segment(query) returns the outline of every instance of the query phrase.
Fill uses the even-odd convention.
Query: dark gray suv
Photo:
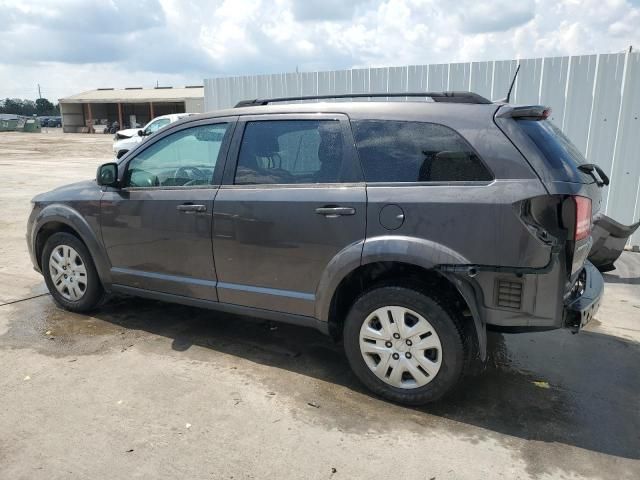
[[[233,109],[189,117],[167,127],[117,161],[100,166],[96,179],[64,187],[36,197],[28,225],[28,243],[34,267],[43,274],[55,302],[71,311],[86,311],[96,307],[107,292],[117,292],[314,327],[342,341],[353,371],[368,388],[390,400],[415,405],[438,399],[460,381],[472,357],[486,358],[486,327],[522,332],[565,327],[577,331],[596,314],[603,291],[602,277],[586,259],[591,243],[591,220],[600,207],[600,188],[607,180],[603,172],[585,159],[550,121],[546,107],[493,103],[473,93],[431,93],[397,94],[415,101],[354,101],[319,102],[320,97],[245,101]]]

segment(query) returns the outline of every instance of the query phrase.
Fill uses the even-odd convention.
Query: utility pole
[[[42,99],[41,93],[41,89],[40,84],[37,84],[38,88],[38,91],[39,99]]]

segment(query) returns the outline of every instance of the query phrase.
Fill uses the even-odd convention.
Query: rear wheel
[[[347,357],[354,372],[367,387],[381,396],[395,402],[411,405],[418,405],[437,400],[452,389],[462,377],[469,352],[467,348],[461,321],[453,312],[448,312],[435,296],[409,288],[397,286],[374,288],[361,296],[353,305],[346,319],[344,330],[344,344]]]
[[[57,304],[66,309],[77,312],[83,312],[96,308],[103,296],[103,289],[92,259],[88,249],[78,238],[71,234],[61,232],[53,235],[47,240],[42,253],[42,271],[49,291]]]

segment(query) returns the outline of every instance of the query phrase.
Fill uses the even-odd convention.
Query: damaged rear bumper
[[[565,300],[563,322],[564,327],[577,332],[590,321],[591,321],[599,309],[604,291],[604,281],[602,275],[593,264],[588,261],[585,264],[583,274],[580,275],[576,285],[577,289],[576,293],[570,296]]]
[[[621,254],[630,237],[640,226],[640,222],[627,226],[616,221],[605,215],[600,215],[593,223],[592,237],[594,241],[589,254],[589,259],[600,271],[604,272],[609,271],[614,269],[614,263]]]

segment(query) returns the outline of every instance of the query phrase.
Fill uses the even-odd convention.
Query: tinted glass
[[[153,122],[145,129],[147,133],[153,133],[155,132],[164,126],[169,124],[171,120],[167,119],[161,119]]]
[[[551,122],[547,120],[518,120],[518,123],[525,132],[549,160],[554,160],[566,162],[576,165],[586,164],[588,162],[583,155],[563,133],[560,129]]]
[[[527,120],[523,119],[517,121],[518,125],[522,128],[527,135],[536,145],[542,154],[548,166],[559,179],[570,181],[579,181],[592,182],[593,178],[586,173],[577,170],[577,166],[588,162],[583,155],[561,131],[558,127],[548,120]]]
[[[127,185],[134,187],[151,187],[182,186],[187,187],[210,184],[213,178],[214,170],[218,160],[220,149],[228,130],[228,124],[216,124],[214,125],[198,126],[179,131],[163,138],[135,156],[129,164],[127,174]]]
[[[492,175],[462,137],[450,128],[436,124],[421,122],[364,120],[351,122],[366,182],[417,182],[440,181],[488,181],[492,179]]]
[[[331,120],[276,120],[272,121],[259,121],[247,123],[243,136],[235,178],[235,184],[289,184],[312,183],[332,183],[340,181],[343,155],[343,139],[339,121]]]

